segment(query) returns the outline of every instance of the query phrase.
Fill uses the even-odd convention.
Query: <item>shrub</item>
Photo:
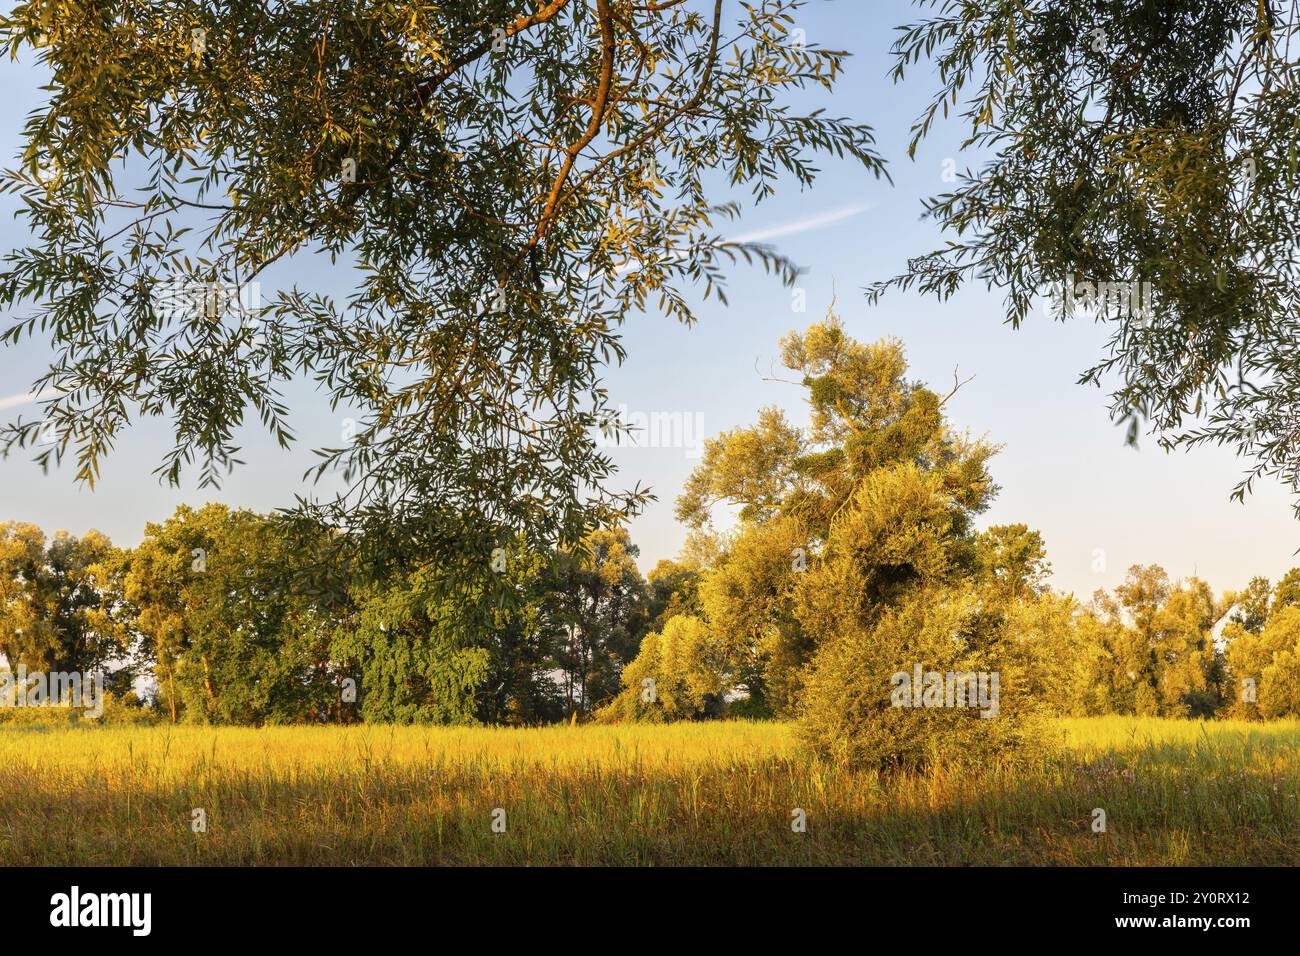
[[[986,609],[976,590],[966,587],[920,589],[896,606],[883,610],[873,625],[845,630],[819,648],[805,686],[800,715],[801,736],[820,756],[857,766],[919,768],[933,763],[956,764],[1002,759],[1032,751],[1037,738],[1034,708],[1026,691],[1030,674],[1013,634],[1015,619]],[[932,674],[942,675],[943,684],[937,689]],[[921,686],[913,688],[919,666]],[[958,675],[977,675],[968,682]],[[954,706],[964,698],[968,706]]]
[[[603,720],[631,720],[654,721],[689,719],[721,715],[723,695],[727,687],[727,668],[723,649],[708,626],[696,616],[677,615],[670,618],[660,632],[648,634],[643,641],[638,656],[624,668],[621,679],[624,688],[612,704],[597,715]]]

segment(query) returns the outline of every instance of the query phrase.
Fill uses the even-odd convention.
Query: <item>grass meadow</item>
[[[734,722],[523,729],[404,727],[209,728],[193,726],[0,726],[0,865],[553,865],[586,864],[644,865],[1001,865],[1300,865],[1300,721],[1254,724],[1111,717],[1053,722],[1059,748],[1028,767],[902,775],[857,772],[817,762],[802,753],[788,724]],[[793,809],[806,811],[807,832],[792,831]],[[1106,833],[1093,832],[1093,808],[1106,811]],[[194,808],[206,815],[206,833],[192,830]],[[505,832],[493,832],[495,808],[503,809]]]

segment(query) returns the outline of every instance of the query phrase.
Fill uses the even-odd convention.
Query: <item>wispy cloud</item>
[[[800,219],[733,237],[729,241],[739,243],[763,242],[773,239],[820,230],[857,216],[874,207],[875,203],[865,202],[830,210]]]

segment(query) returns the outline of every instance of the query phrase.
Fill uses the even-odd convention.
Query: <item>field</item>
[[[1014,773],[990,767],[973,775],[941,770],[908,776],[853,772],[817,763],[800,753],[789,725],[734,722],[661,726],[566,726],[541,729],[352,728],[52,727],[11,725],[0,729],[0,865],[308,864],[704,864],[1112,864],[1300,864],[1300,721],[1249,724],[1103,718],[1056,722],[1060,751]],[[792,832],[793,809],[806,811],[807,832]],[[1093,808],[1106,810],[1106,833],[1093,832]],[[207,832],[193,833],[194,809],[204,811]]]

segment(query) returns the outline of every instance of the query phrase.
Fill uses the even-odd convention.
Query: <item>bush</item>
[[[995,760],[1032,752],[1038,738],[1033,705],[1027,692],[1029,673],[1013,635],[1014,621],[987,609],[972,587],[922,589],[881,614],[873,626],[846,630],[818,648],[801,703],[800,728],[804,741],[820,756],[861,767],[917,769],[934,763],[957,764]],[[943,685],[937,689],[932,674],[942,675]],[[914,690],[918,665],[923,678]],[[967,683],[962,674],[976,675]],[[964,699],[969,706],[953,706]]]
[[[621,679],[624,689],[612,703],[597,715],[603,721],[636,720],[652,722],[722,716],[722,700],[726,685],[725,654],[709,627],[696,616],[677,615],[670,618],[660,632],[647,634],[643,641],[638,656],[624,668]]]

